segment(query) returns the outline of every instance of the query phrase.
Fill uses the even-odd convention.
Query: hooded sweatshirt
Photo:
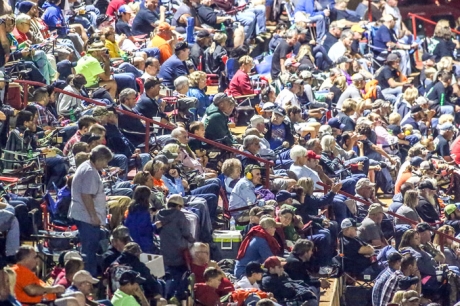
[[[45,2],[42,7],[45,11],[42,16],[42,18],[47,25],[48,25],[50,31],[56,30],[57,28],[58,32],[58,36],[65,36],[67,33],[67,27],[63,13],[60,7],[54,4],[48,3],[50,2]]]
[[[216,141],[217,140],[221,140],[226,137],[223,141],[219,141],[223,144],[230,146],[235,142],[233,137],[228,127],[228,117],[222,112],[219,109],[215,104],[211,104],[206,110],[204,119],[205,131],[205,138]]]
[[[162,225],[160,229],[160,249],[163,256],[165,266],[178,266],[185,265],[183,251],[188,248],[188,243],[192,243],[195,242],[191,233],[190,226],[186,218],[184,213],[179,210],[173,209],[163,209],[158,212],[156,219],[157,221],[161,221]]]

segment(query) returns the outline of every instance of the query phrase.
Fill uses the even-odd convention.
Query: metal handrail
[[[189,136],[211,145],[220,149],[247,157],[260,163],[264,163],[267,173],[270,173],[270,166],[274,166],[273,162],[269,160],[261,158],[246,152],[225,145],[187,132]],[[149,149],[150,131],[150,124],[155,124],[161,127],[170,130],[174,130],[175,126],[165,124],[143,116],[135,114],[131,112],[116,108],[117,112],[124,114],[130,117],[142,120],[149,124],[146,124],[145,150],[147,153]],[[54,87],[54,91],[60,93],[83,100],[89,103],[101,106],[106,106],[106,104],[93,99],[89,98]],[[24,106],[28,103],[28,98],[27,94],[29,85],[36,86],[46,86],[45,84],[38,82],[26,80],[17,80],[13,81],[24,85]],[[265,187],[269,189],[269,178],[265,182]]]
[[[460,239],[457,238],[446,234],[437,230],[438,229],[432,229],[433,232],[441,236],[440,242],[441,250],[443,253],[444,251],[443,245],[446,238],[450,239],[459,243],[460,243]],[[338,194],[339,194],[343,195],[350,199],[360,202],[368,206],[369,206],[374,203],[371,203],[363,199],[350,194],[339,189]],[[412,225],[417,225],[418,223],[417,222],[395,213],[390,211],[385,212],[392,216],[402,220]],[[317,182],[318,185],[324,187],[324,192],[326,193],[330,188],[331,187],[321,182]],[[396,248],[398,247],[397,245]]]

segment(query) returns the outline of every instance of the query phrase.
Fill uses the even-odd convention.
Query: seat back
[[[239,69],[239,65],[237,59],[235,58],[228,58],[227,62],[226,63],[226,67],[227,77],[229,81],[231,81],[233,77],[238,70]]]

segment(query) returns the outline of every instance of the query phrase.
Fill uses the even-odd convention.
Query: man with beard
[[[419,201],[418,205],[416,206],[416,210],[420,217],[424,222],[430,223],[434,223],[440,220],[439,216],[440,212],[440,209],[436,193],[436,189],[433,184],[431,180],[425,180],[420,183],[418,188],[420,192]]]
[[[436,147],[436,152],[438,156],[443,158],[445,162],[449,163],[453,163],[454,159],[451,157],[451,153],[449,143],[452,139],[454,135],[454,126],[449,122],[447,122],[443,124],[438,126],[439,134],[434,141],[434,143]]]

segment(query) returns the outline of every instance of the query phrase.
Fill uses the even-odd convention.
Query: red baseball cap
[[[316,154],[313,150],[308,150],[306,154],[306,157],[310,159],[318,159],[318,161],[321,157],[321,156]]]
[[[263,265],[265,269],[274,268],[282,265],[280,260],[276,256],[272,256],[268,258],[267,258],[264,263]]]

